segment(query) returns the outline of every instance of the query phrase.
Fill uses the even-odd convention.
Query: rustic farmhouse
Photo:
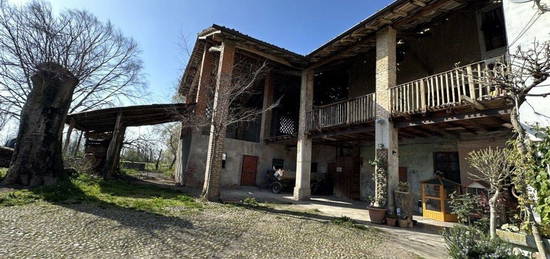
[[[196,112],[206,108],[207,85],[221,69],[227,69],[244,59],[269,60],[269,74],[257,84],[262,93],[246,104],[256,107],[267,107],[278,99],[280,104],[254,121],[241,123],[228,129],[223,158],[222,186],[254,185],[263,186],[267,182],[266,171],[281,168],[296,172],[295,199],[305,199],[311,195],[310,180],[319,175],[331,180],[329,188],[334,195],[351,199],[369,200],[374,190],[372,161],[377,157],[387,160],[389,195],[389,207],[393,206],[392,194],[400,182],[407,182],[416,202],[422,199],[422,182],[432,179],[437,175],[462,186],[465,191],[482,192],[485,185],[469,180],[468,173],[471,169],[465,159],[469,151],[488,146],[502,146],[512,133],[509,115],[511,106],[503,97],[508,93],[483,85],[476,77],[506,59],[509,43],[506,23],[516,17],[513,8],[503,8],[502,1],[464,0],[397,0],[305,56],[281,48],[219,25],[213,25],[199,33],[191,57],[182,77],[179,92],[188,103],[196,103]],[[178,184],[192,186],[203,185],[209,137],[206,131],[189,129],[182,131],[176,177]],[[437,193],[423,202],[427,209],[443,212],[445,205],[439,199],[445,194]]]

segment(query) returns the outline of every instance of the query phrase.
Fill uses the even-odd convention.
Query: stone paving
[[[372,228],[365,230],[333,224],[323,219],[282,211],[272,211],[266,208],[243,208],[238,206],[209,203],[201,211],[189,211],[179,208],[173,217],[113,207],[103,207],[92,204],[72,204],[55,205],[43,202],[39,202],[30,205],[0,208],[0,258],[20,258],[24,257],[49,258],[69,257],[88,258],[157,258],[172,257],[195,258],[416,258],[417,256],[398,245],[385,233]]]

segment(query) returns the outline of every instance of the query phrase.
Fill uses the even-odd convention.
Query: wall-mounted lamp
[[[227,155],[226,153],[222,153],[222,168],[225,168],[226,163]]]

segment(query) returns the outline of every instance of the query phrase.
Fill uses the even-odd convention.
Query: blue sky
[[[144,62],[146,77],[151,97],[148,102],[169,102],[187,60],[183,38],[187,39],[190,50],[198,32],[214,23],[233,28],[249,35],[301,54],[306,54],[310,52],[391,2],[390,0],[349,1],[345,0],[274,0],[270,1],[248,0],[91,0],[52,0],[51,3],[55,11],[71,8],[86,9],[102,20],[109,20],[127,36],[134,38],[138,43],[142,51],[142,58]]]

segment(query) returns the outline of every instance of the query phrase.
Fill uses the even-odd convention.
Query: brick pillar
[[[387,205],[389,209],[395,208],[393,193],[397,186],[399,181],[398,140],[398,131],[390,120],[390,95],[389,88],[396,85],[396,30],[389,26],[377,31],[376,40],[376,111],[375,134],[375,148],[381,150],[374,153],[378,155],[387,153],[383,149],[387,150],[388,196]]]
[[[229,99],[227,87],[231,87],[233,69],[235,52],[235,46],[233,43],[224,41],[221,46],[221,50],[216,81],[216,85],[213,104],[212,119],[210,128],[207,158],[203,191],[203,197],[210,201],[214,201],[219,200],[220,195],[221,173],[221,159],[224,148],[224,140],[226,132],[226,124],[220,122],[227,119],[228,108],[229,104]]]
[[[205,43],[201,64],[200,70],[198,74],[199,79],[197,93],[195,98],[196,106],[195,110],[197,115],[201,116],[204,115],[208,102],[208,93],[210,89],[214,87],[214,81],[212,76],[214,67],[214,59],[213,55],[209,50],[211,44]]]
[[[311,194],[310,183],[311,163],[312,143],[311,138],[306,135],[307,116],[307,112],[312,110],[313,98],[313,85],[314,75],[312,70],[303,70],[301,78],[300,104],[299,117],[299,122],[297,146],[296,175],[296,182],[294,190],[294,199],[299,200],[307,200]]]
[[[272,115],[272,110],[266,111],[265,110],[273,104],[273,96],[272,77],[271,73],[268,73],[265,78],[264,81],[263,109],[265,112],[262,114],[261,123],[260,137],[260,141],[262,141],[270,136],[271,123]]]

